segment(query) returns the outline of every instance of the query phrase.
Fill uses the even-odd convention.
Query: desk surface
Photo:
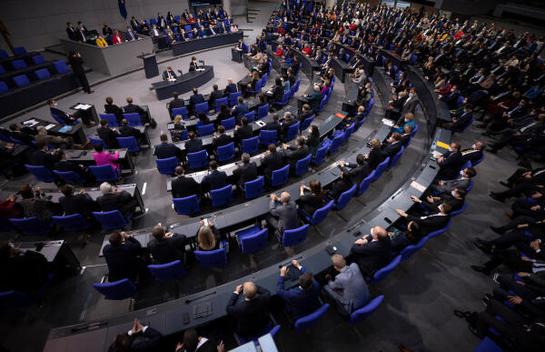
[[[161,81],[152,83],[151,89],[155,90],[158,98],[160,100],[171,98],[174,92],[181,94],[191,91],[193,88],[198,87],[205,83],[214,77],[214,73],[213,66],[204,66],[202,71],[191,71],[178,76],[178,78],[174,81]]]
[[[64,243],[64,240],[58,240],[56,241],[47,241],[25,242],[20,242],[14,243],[14,247],[23,251],[33,251],[42,254],[50,263],[54,261]],[[39,250],[37,250],[37,245],[41,243],[44,246]]]

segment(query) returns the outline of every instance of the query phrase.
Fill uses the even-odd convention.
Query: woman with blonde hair
[[[220,242],[220,236],[218,231],[212,223],[205,223],[204,220],[201,220],[201,226],[198,231],[197,236],[197,240],[198,250],[203,251],[211,251],[219,248]]]

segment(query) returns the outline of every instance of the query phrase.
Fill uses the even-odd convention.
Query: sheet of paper
[[[388,119],[383,118],[382,121],[383,124],[388,126],[390,127],[394,126],[394,122]]]
[[[441,154],[443,153],[441,153],[437,151],[433,151],[432,154],[434,158],[438,158],[443,155]]]
[[[426,190],[426,187],[425,187],[421,184],[416,181],[412,181],[414,182],[411,182],[410,186],[415,189],[422,193]]]
[[[55,124],[49,124],[44,128],[47,130],[51,129],[51,128],[55,127]]]

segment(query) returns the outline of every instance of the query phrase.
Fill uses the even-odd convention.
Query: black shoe
[[[475,271],[482,273],[486,275],[490,275],[490,273],[488,269],[486,267],[478,265],[471,265],[470,267]]]
[[[504,234],[505,230],[504,230],[500,227],[498,227],[490,226],[491,231],[492,230],[496,233],[501,235]]]
[[[502,181],[499,182],[499,183],[504,186],[508,188],[511,188],[511,186],[508,182]]]
[[[472,242],[476,247],[482,251],[487,254],[490,252],[490,246],[486,244],[479,242],[476,240]]]
[[[503,203],[506,200],[498,194],[493,192],[492,192],[488,195],[495,200]]]

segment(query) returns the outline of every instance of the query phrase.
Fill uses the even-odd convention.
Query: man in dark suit
[[[403,145],[401,142],[402,136],[398,133],[392,133],[392,135],[387,139],[386,143],[383,147],[382,153],[383,153],[384,158],[389,157],[390,157],[391,160],[400,150]]]
[[[313,112],[317,113],[319,109],[320,104],[322,97],[320,90],[320,86],[316,84],[313,86],[313,90],[311,94],[304,96],[308,99],[308,103],[311,107]]]
[[[192,153],[197,152],[203,149],[202,144],[202,140],[196,136],[195,132],[191,130],[188,134],[188,139],[185,143],[185,149],[186,153]]]
[[[171,185],[172,190],[171,190],[173,198],[181,198],[190,196],[196,194],[199,198],[202,194],[201,185],[196,182],[192,177],[187,177],[184,175],[185,173],[183,166],[177,166],[175,170],[176,178],[173,179]]]
[[[123,107],[125,113],[137,113],[140,115],[141,121],[144,125],[150,122],[150,117],[149,117],[147,112],[141,107],[133,103],[133,98],[131,97],[126,97],[127,105]]]
[[[447,122],[440,124],[445,128],[455,131],[460,131],[469,124],[469,123],[473,118],[473,110],[471,104],[465,104],[463,108],[456,112],[451,118],[451,122]]]
[[[470,184],[472,178],[476,176],[476,172],[474,168],[464,168],[457,178],[450,180],[439,180],[436,184],[431,186],[431,192],[436,193],[449,192],[456,188],[459,188],[467,190]]]
[[[339,167],[342,173],[345,173],[349,178],[354,185],[360,182],[366,177],[367,177],[370,172],[366,164],[365,160],[365,156],[362,154],[358,154],[356,158],[356,163],[345,162],[344,160],[339,161]]]
[[[196,105],[204,102],[205,100],[202,94],[198,93],[198,89],[197,88],[193,88],[193,96],[192,94],[189,100],[189,105],[188,109],[191,115],[192,114],[193,114]]]
[[[184,262],[185,256],[185,247],[188,241],[187,242],[186,236],[170,232],[166,232],[164,227],[160,223],[152,229],[152,238],[148,243],[147,247],[149,250],[154,263],[163,264],[178,260]]]
[[[296,319],[303,316],[310,314],[321,306],[320,297],[320,286],[317,281],[314,280],[312,274],[305,271],[305,268],[296,260],[292,260],[290,267],[284,266],[280,269],[280,275],[277,284],[277,290],[276,295],[283,299],[286,305],[286,309],[292,318]],[[286,277],[288,270],[298,270],[301,274],[298,281],[298,286],[288,289],[285,288]]]
[[[396,209],[396,211],[401,217],[405,218],[407,222],[414,221],[418,225],[422,232],[422,233],[427,234],[431,232],[439,229],[445,227],[450,219],[450,215],[451,209],[450,205],[443,203],[438,206],[438,211],[432,214],[425,216],[415,216],[407,214],[406,212],[400,209]]]
[[[126,351],[151,352],[160,350],[162,336],[160,332],[147,325],[145,326],[137,319],[135,319],[132,327],[129,332],[119,334],[115,337],[114,341],[108,350],[109,352]]]
[[[286,155],[290,163],[290,167],[292,171],[295,171],[295,167],[298,160],[305,158],[309,154],[309,150],[304,137],[300,136],[296,138],[296,146],[286,146]]]
[[[241,157],[243,163],[236,168],[238,169],[233,170],[233,175],[237,181],[237,185],[240,190],[243,190],[244,184],[246,182],[254,180],[258,177],[258,172],[256,164],[254,162],[250,162],[251,158],[249,154],[243,153]]]
[[[269,98],[269,103],[277,102],[281,100],[283,96],[284,92],[284,89],[281,78],[277,77],[275,81],[275,86],[270,90],[266,93]]]
[[[35,145],[37,149],[30,154],[29,163],[32,165],[40,166],[44,166],[49,169],[52,169],[54,165],[57,160],[52,154],[48,152],[48,146],[45,142],[40,142]]]
[[[238,98],[238,104],[232,108],[232,115],[236,117],[237,119],[249,112],[249,109],[247,104],[245,103],[243,98],[241,97]]]
[[[185,104],[184,100],[179,98],[179,94],[176,92],[173,93],[173,98],[168,104],[168,109],[170,114],[171,120],[174,118],[172,111],[176,108],[180,108],[185,106]]]
[[[161,134],[160,139],[162,142],[154,147],[154,155],[159,159],[163,159],[173,157],[177,157],[179,161],[183,159],[183,155],[182,150],[172,143],[168,143],[168,136],[165,134]]]
[[[245,139],[253,137],[253,128],[249,125],[248,120],[244,117],[242,117],[239,123],[235,126],[234,137],[235,142],[240,145],[243,139]]]
[[[248,338],[259,336],[265,332],[270,322],[269,316],[270,312],[269,306],[270,294],[267,290],[256,285],[252,282],[246,282],[236,287],[226,307],[227,314],[236,320],[236,331],[241,337]]]
[[[69,22],[67,22],[66,25],[66,32],[68,36],[69,39],[73,40],[77,40],[77,31],[75,27]]]
[[[118,210],[126,217],[135,211],[137,204],[136,200],[126,191],[115,188],[110,184],[104,181],[100,186],[100,190],[103,194],[96,199],[96,200],[102,211],[107,211]]]
[[[277,237],[281,236],[284,231],[296,228],[299,226],[297,207],[295,203],[291,201],[291,195],[287,192],[282,192],[279,198],[275,193],[270,195],[269,209],[270,211],[265,220],[275,231]]]
[[[480,141],[476,141],[471,147],[461,151],[464,163],[468,161],[472,162],[473,166],[474,165],[483,158],[484,152],[485,147],[486,147],[484,143]]]
[[[238,91],[237,85],[236,85],[231,78],[230,80],[229,78],[228,83],[225,88],[224,91],[226,94],[235,93]]]
[[[116,117],[119,124],[123,118],[123,110],[118,106],[114,104],[113,103],[113,99],[112,97],[108,97],[104,100],[106,100],[106,104],[104,105],[105,113],[110,114],[114,114]]]
[[[263,130],[273,130],[277,131],[278,136],[280,134],[281,126],[279,122],[279,115],[277,114],[273,114],[272,119],[272,121],[267,122],[265,126],[264,125]]]
[[[64,111],[57,108],[57,102],[53,99],[48,99],[48,104],[50,108],[51,115],[55,117],[57,119],[59,119],[63,121],[62,123],[66,125],[72,125],[78,120],[72,116]]]
[[[47,260],[42,254],[32,250],[23,251],[13,247],[10,243],[6,241],[0,244],[0,261],[2,264],[2,279],[0,282],[0,290],[5,291],[14,290],[27,293],[32,296],[42,289],[47,282],[48,278],[48,272],[49,266]]]
[[[282,150],[278,151],[274,144],[270,144],[267,149],[268,149],[262,161],[261,166],[264,172],[264,174],[269,180],[273,171],[282,167],[286,164],[286,156]]]
[[[351,179],[348,174],[342,172],[340,178],[335,181],[331,186],[327,192],[327,196],[331,199],[338,199],[342,193],[350,189],[353,185]]]
[[[223,146],[228,144],[232,142],[233,140],[229,135],[225,133],[225,128],[221,125],[217,127],[217,132],[213,139],[212,144],[213,148],[216,150],[219,146]]]
[[[110,128],[106,120],[100,120],[100,127],[97,128],[97,134],[102,140],[105,144],[107,148],[114,149],[119,147],[118,143],[116,138],[120,135],[119,134],[116,130]]]
[[[208,191],[216,189],[223,187],[227,185],[227,174],[223,171],[217,171],[218,165],[216,161],[210,161],[209,166],[209,173],[203,178],[201,182],[201,186],[204,191]]]
[[[387,230],[379,226],[375,226],[370,229],[369,235],[363,236],[355,241],[351,249],[351,253],[354,254],[354,258],[359,267],[362,274],[367,278],[372,278],[375,272],[388,264],[392,256],[392,251],[390,239]]]
[[[403,103],[402,109],[401,112],[401,116],[405,116],[405,114],[410,112],[410,113],[414,114],[415,112],[416,106],[418,105],[419,101],[416,93],[416,89],[415,88],[411,88],[408,93],[408,97]]]
[[[123,119],[121,123],[121,127],[119,129],[120,136],[127,137],[131,136],[136,138],[138,144],[143,144],[141,143],[145,142],[145,137],[143,133],[139,130],[137,128],[131,127],[126,119]]]
[[[217,84],[215,84],[214,83],[212,92],[210,93],[208,103],[209,103],[209,107],[213,108],[215,107],[215,103],[217,99],[223,98],[224,95],[222,91],[220,91]]]
[[[445,153],[437,159],[440,169],[437,177],[440,179],[447,180],[456,178],[464,163],[464,160],[461,152],[460,151],[460,144],[456,142],[450,143],[449,151]]]
[[[142,250],[141,245],[136,239],[124,232],[115,231],[110,235],[109,242],[103,249],[103,254],[108,267],[108,280],[111,282],[126,278],[130,280],[134,283],[142,271],[143,263],[141,259]]]
[[[166,70],[162,73],[162,77],[164,81],[175,81],[178,77],[174,70],[173,70],[171,66],[168,66]],[[177,71],[180,72],[180,76],[182,74],[180,70]]]
[[[77,174],[84,180],[91,183],[94,179],[93,175],[84,167],[81,165],[66,159],[66,155],[62,149],[57,149],[54,154],[55,159],[57,160],[53,166],[53,170],[65,172],[71,171]]]
[[[88,220],[93,219],[92,212],[100,210],[98,204],[83,190],[78,193],[74,195],[73,191],[74,191],[73,187],[69,185],[63,185],[60,189],[64,196],[59,199],[59,202],[63,209],[66,215],[76,214],[80,214]]]

